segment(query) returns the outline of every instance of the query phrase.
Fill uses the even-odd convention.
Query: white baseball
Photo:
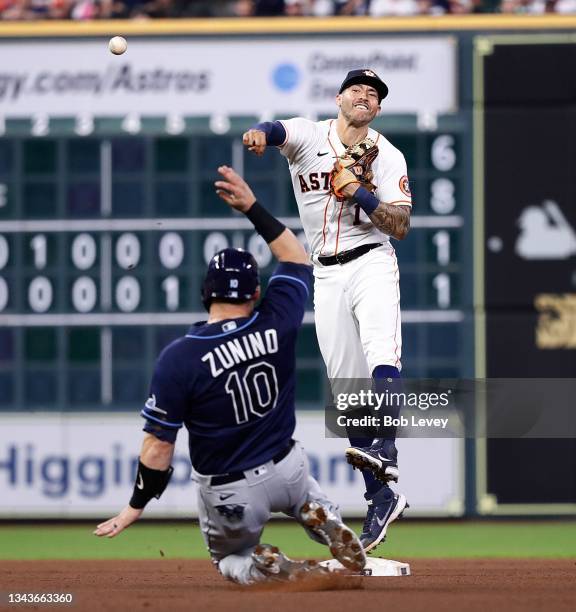
[[[109,48],[110,52],[116,55],[120,55],[124,53],[127,49],[127,42],[125,38],[120,36],[116,36],[111,38],[109,42]]]

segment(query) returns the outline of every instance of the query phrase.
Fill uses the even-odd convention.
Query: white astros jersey
[[[318,256],[333,255],[369,243],[389,241],[389,237],[374,226],[362,209],[357,205],[346,202],[339,202],[330,192],[329,178],[337,156],[341,156],[346,148],[338,137],[335,119],[315,122],[302,118],[295,118],[281,121],[287,133],[286,142],[279,148],[288,161],[300,216],[315,264]],[[411,205],[411,196],[408,183],[406,163],[403,154],[384,137],[369,127],[368,136],[378,145],[379,153],[372,166],[374,177],[372,181],[377,187],[375,194],[379,201],[391,204]]]

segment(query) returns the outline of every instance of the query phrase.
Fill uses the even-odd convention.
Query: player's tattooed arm
[[[345,185],[341,190],[343,197],[359,206],[369,217],[373,224],[383,232],[399,240],[401,240],[405,238],[410,228],[410,221],[411,207],[401,204],[394,204],[379,201],[377,197],[372,193],[355,181]]]
[[[409,206],[389,204],[381,201],[378,206],[369,217],[374,225],[383,232],[399,240],[401,240],[405,238],[410,228],[410,219],[411,209]]]

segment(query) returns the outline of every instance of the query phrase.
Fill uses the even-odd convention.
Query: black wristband
[[[246,217],[252,222],[258,234],[260,234],[268,244],[278,238],[287,227],[277,219],[256,201],[246,213]]]
[[[139,460],[136,480],[133,493],[129,505],[135,509],[143,509],[150,500],[154,497],[159,498],[167,486],[173,472],[173,468],[171,465],[166,471],[152,469],[146,466]]]

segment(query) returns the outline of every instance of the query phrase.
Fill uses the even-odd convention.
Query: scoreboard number
[[[161,286],[166,295],[166,308],[170,311],[176,311],[179,306],[179,281],[177,277],[172,275],[164,279]]]
[[[446,265],[450,263],[450,236],[447,230],[441,230],[433,234],[432,241],[436,247],[437,263],[441,265]]]
[[[34,236],[30,242],[30,246],[33,251],[34,255],[34,264],[35,268],[40,270],[45,268],[47,263],[47,242],[45,234],[39,234]]]
[[[96,285],[93,279],[86,276],[82,276],[75,280],[72,290],[72,300],[73,306],[78,312],[85,313],[90,312],[95,307],[97,299],[97,290]]]
[[[35,312],[39,313],[43,313],[49,310],[52,304],[53,298],[53,290],[52,285],[49,279],[43,276],[40,276],[33,279],[30,284],[28,290],[28,300],[30,308]]]
[[[118,265],[127,270],[134,268],[139,263],[141,251],[140,243],[136,235],[129,233],[125,233],[119,237],[116,243],[116,258]]]
[[[446,172],[452,170],[456,164],[457,159],[455,149],[454,151],[455,138],[451,135],[439,135],[433,142],[431,149],[431,160],[434,167],[438,170]]]
[[[436,178],[431,184],[430,205],[433,211],[438,214],[444,215],[452,213],[456,207],[455,192],[454,184],[452,180],[445,178]]]
[[[184,256],[184,244],[180,235],[174,232],[170,232],[163,235],[159,244],[159,257],[162,265],[168,269],[174,269],[179,267],[183,260]]]
[[[72,260],[75,267],[80,270],[86,270],[92,267],[95,263],[97,252],[96,241],[90,234],[82,233],[75,237],[72,244],[71,253]]]
[[[139,283],[137,279],[131,276],[124,276],[117,282],[115,294],[117,306],[123,312],[133,312],[139,306],[141,293]]]

